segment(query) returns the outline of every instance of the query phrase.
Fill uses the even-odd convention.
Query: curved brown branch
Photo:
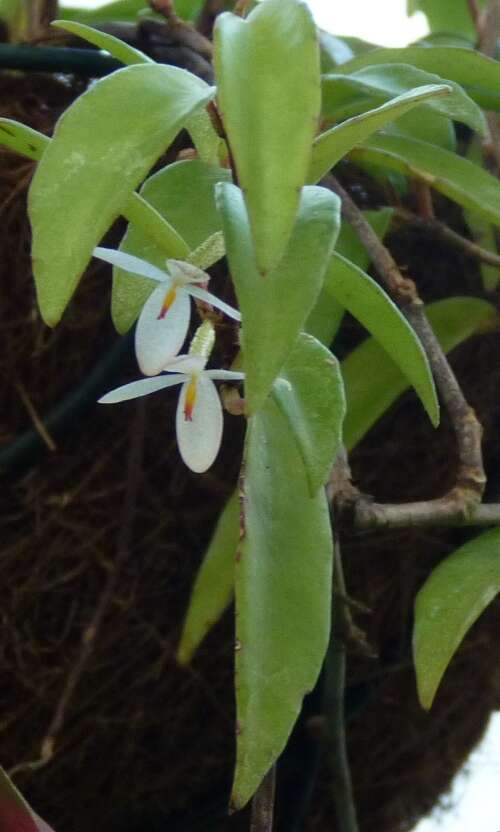
[[[443,351],[428,321],[414,282],[404,277],[391,254],[377,236],[347,192],[333,176],[329,175],[323,182],[342,198],[342,213],[348,219],[371,258],[389,292],[418,335],[427,355],[440,396],[449,414],[456,437],[459,462],[455,487],[441,499],[425,502],[428,510],[434,505],[442,523],[447,515],[451,521],[460,517],[468,517],[481,500],[486,480],[483,463],[481,446],[482,430],[473,410],[467,402]]]

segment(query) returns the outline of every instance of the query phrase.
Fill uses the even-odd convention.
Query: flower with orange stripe
[[[241,317],[239,312],[205,289],[210,277],[207,273],[187,262],[170,259],[166,261],[168,271],[164,271],[142,259],[111,249],[96,247],[93,255],[135,276],[150,278],[160,284],[151,294],[144,305],[137,323],[135,335],[135,350],[140,369],[146,375],[156,375],[162,371],[169,360],[179,352],[185,340],[189,325],[191,310],[191,297],[200,300],[220,310],[235,320],[240,321]]]
[[[221,403],[213,380],[230,381],[240,381],[244,379],[244,373],[227,370],[209,370],[205,369],[214,341],[214,326],[207,320],[198,329],[192,342],[188,354],[178,356],[170,360],[162,369],[172,375],[143,379],[121,386],[102,397],[99,402],[105,404],[113,404],[153,393],[178,384],[182,384],[176,415],[176,433],[180,453],[186,465],[195,472],[201,473],[207,470],[215,460],[221,444],[223,425],[223,416]]]

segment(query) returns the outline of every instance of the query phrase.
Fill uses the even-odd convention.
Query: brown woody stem
[[[467,402],[443,351],[428,321],[414,282],[404,277],[391,254],[375,233],[347,192],[333,176],[329,175],[324,182],[342,198],[342,213],[348,219],[371,258],[389,292],[397,303],[419,337],[428,358],[438,391],[450,417],[456,436],[459,462],[455,487],[443,498],[425,503],[428,511],[434,505],[442,523],[447,515],[451,521],[460,517],[468,517],[481,500],[486,479],[483,465],[481,444],[482,430],[474,412]],[[414,507],[411,515],[416,516]]]

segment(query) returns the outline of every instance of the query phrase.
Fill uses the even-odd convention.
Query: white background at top
[[[402,46],[423,36],[427,30],[424,16],[418,13],[410,19],[406,16],[405,0],[307,0],[319,26],[336,34],[355,35],[365,40],[389,46]],[[92,7],[103,5],[103,0],[61,0],[62,4],[67,6]],[[143,3],[147,6],[147,0]]]

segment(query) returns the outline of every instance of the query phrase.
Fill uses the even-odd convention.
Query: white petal
[[[244,380],[245,376],[243,372],[232,371],[228,370],[209,370],[204,372],[204,376],[214,380],[229,381],[240,381]]]
[[[150,394],[186,381],[186,376],[182,374],[165,376],[143,379],[124,385],[106,394],[98,400],[99,403],[106,404],[113,404],[143,396]]]
[[[163,282],[169,280],[168,274],[148,262],[134,256],[126,254],[117,250],[100,247],[96,247],[93,252],[93,256],[113,265],[136,276],[146,277],[156,281]]]
[[[181,372],[187,374],[198,374],[203,371],[207,360],[196,355],[184,354],[186,355],[179,355],[168,362],[168,364],[163,367],[163,370],[171,372]]]
[[[178,280],[181,284],[194,283],[207,283],[210,279],[210,275],[200,269],[194,265],[187,262],[173,259],[166,260],[169,273],[174,280]]]
[[[224,302],[214,295],[196,286],[190,285],[184,290],[192,296],[210,305],[219,309],[227,315],[237,321],[241,321],[241,316],[240,312]]]
[[[165,286],[161,286],[154,290],[146,302],[138,319],[135,335],[135,345],[137,361],[142,372],[146,375],[155,375],[162,371],[167,364],[180,350],[185,340],[189,325],[191,304],[189,296],[183,289],[178,289],[175,300],[163,318],[159,318],[166,291]]]
[[[223,424],[223,417],[221,404],[214,383],[203,375],[198,379],[196,400],[192,415],[192,421],[185,420],[184,409],[185,400],[188,384],[183,385],[179,399],[176,417],[176,425],[177,439],[180,453],[186,465],[196,473],[201,473],[207,470],[215,460],[221,443]]]

